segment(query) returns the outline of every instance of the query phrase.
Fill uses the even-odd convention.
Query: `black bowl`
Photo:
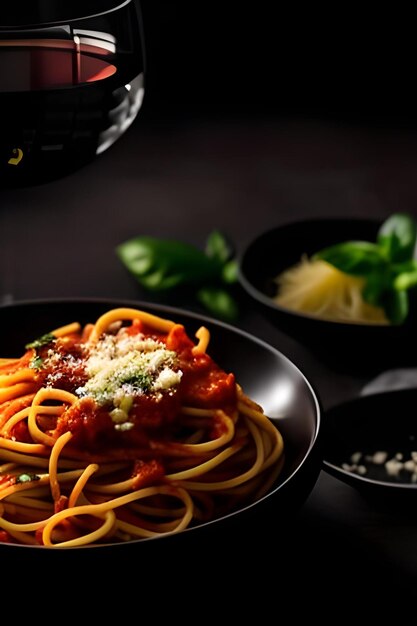
[[[349,372],[377,372],[392,366],[407,366],[415,362],[414,341],[417,335],[417,325],[415,321],[417,310],[416,290],[410,290],[410,312],[405,323],[401,325],[379,325],[330,321],[286,309],[275,303],[273,299],[277,292],[276,277],[283,271],[299,262],[303,255],[310,255],[328,246],[350,240],[375,241],[378,230],[382,222],[359,218],[328,218],[324,217],[284,224],[263,232],[252,240],[240,256],[239,269],[240,284],[271,322],[310,349],[319,357],[337,369]]]
[[[323,467],[330,474],[361,491],[368,496],[383,501],[388,499],[391,506],[393,498],[408,504],[413,504],[417,511],[417,421],[415,415],[415,408],[417,404],[417,387],[395,390],[360,396],[332,407],[324,413],[322,427]]]
[[[41,300],[14,304],[0,307],[1,357],[19,356],[25,343],[56,327],[76,320],[82,323],[96,320],[102,313],[117,306],[135,307],[182,323],[192,335],[203,323],[211,331],[210,354],[224,369],[235,372],[237,379],[246,393],[263,406],[264,410],[279,427],[286,445],[286,458],[283,471],[270,493],[255,503],[214,521],[171,535],[119,544],[62,549],[4,544],[0,544],[1,561],[32,558],[66,563],[73,562],[80,564],[82,558],[105,564],[107,558],[119,557],[124,564],[130,559],[144,566],[152,563],[157,567],[185,549],[191,555],[194,548],[200,555],[206,550],[206,559],[211,558],[212,546],[227,545],[228,553],[241,551],[241,535],[245,535],[245,556],[252,550],[254,555],[258,555],[261,540],[270,541],[301,506],[314,486],[321,468],[321,456],[319,448],[319,432],[321,411],[318,399],[311,385],[300,370],[283,354],[255,337],[221,322],[179,309],[135,301],[124,302],[98,299],[60,300]]]

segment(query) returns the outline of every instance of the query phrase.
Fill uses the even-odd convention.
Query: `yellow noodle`
[[[94,322],[83,325],[73,321],[52,331],[54,341],[29,350],[18,360],[5,359],[0,380],[0,528],[10,542],[32,545],[42,544],[48,548],[63,548],[156,537],[164,534],[180,532],[189,526],[213,518],[260,497],[273,487],[284,466],[284,443],[280,432],[254,400],[247,397],[232,375],[223,372],[211,361],[208,351],[210,332],[204,325],[196,331],[194,341],[187,336],[183,325],[136,309],[122,307],[106,312]],[[160,363],[160,359],[167,359],[155,398],[175,398],[176,389],[180,393],[187,370],[196,367],[196,387],[188,387],[187,403],[180,400],[176,415],[163,426],[152,428],[130,443],[130,430],[143,415],[140,411],[131,416],[136,398],[134,385],[120,396],[112,396],[115,380],[135,380],[137,363]],[[116,345],[129,345],[129,332],[143,334],[150,342],[134,340],[135,346],[144,343],[153,359],[141,361],[141,353],[122,352],[121,363],[128,363],[126,374],[110,368],[106,379],[106,366]],[[124,445],[95,446],[95,425],[106,418]],[[59,367],[69,367],[66,389],[60,387]],[[89,354],[96,355],[90,372],[85,361]],[[101,368],[93,385],[85,385],[95,376],[97,362]],[[139,391],[137,401],[148,398],[148,391]],[[52,362],[59,369],[48,378]],[[218,392],[207,404],[204,393],[210,394]],[[49,354],[56,355],[56,359],[48,363]],[[166,379],[170,385],[167,393],[164,386]],[[34,368],[27,368],[33,358]]]
[[[59,499],[60,495],[60,489],[58,479],[58,459],[61,452],[64,446],[69,442],[73,435],[69,430],[58,438],[53,445],[50,453],[49,462],[49,478],[51,490],[52,497],[55,503]]]
[[[90,335],[89,340],[90,343],[94,343],[98,341],[99,337],[105,332],[110,325],[119,320],[133,320],[137,319],[154,328],[168,333],[175,325],[175,323],[145,312],[129,308],[116,308],[102,315],[97,321]]]
[[[33,383],[29,382],[20,382],[9,386],[0,387],[0,404],[13,399],[21,397],[32,392],[34,387]]]
[[[55,437],[45,434],[37,425],[36,418],[38,413],[41,413],[43,408],[40,403],[46,400],[56,400],[71,404],[75,403],[78,399],[75,395],[63,390],[50,388],[46,389],[42,388],[36,394],[29,412],[28,419],[28,424],[30,433],[33,439],[46,445],[53,446],[55,442]]]
[[[208,329],[202,326],[198,330],[195,335],[199,341],[198,344],[193,347],[192,350],[193,355],[203,354],[207,351],[208,343],[209,345],[210,335]]]
[[[81,476],[79,477],[72,490],[68,501],[68,505],[70,508],[75,507],[80,496],[89,479],[100,467],[96,464],[91,464],[87,466]]]
[[[33,381],[35,377],[35,373],[33,369],[25,368],[11,374],[0,375],[0,387],[9,387],[17,383],[28,381]]]
[[[80,325],[78,322],[74,322],[60,327],[52,331],[51,334],[55,336],[56,337],[62,337],[69,334],[74,333],[76,333],[80,331]]]

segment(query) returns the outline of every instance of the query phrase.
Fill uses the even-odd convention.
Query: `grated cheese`
[[[365,475],[373,466],[382,466],[386,472],[387,477],[398,479],[402,476],[404,477],[403,471],[409,474],[411,482],[417,483],[417,451],[410,451],[408,458],[401,452],[397,452],[389,458],[388,452],[379,450],[371,454],[364,454],[358,451],[351,454],[349,461],[341,464],[343,470],[361,475]]]
[[[177,368],[177,356],[175,352],[167,349],[163,343],[153,339],[145,338],[141,335],[131,336],[125,333],[124,335],[107,335],[93,347],[86,361],[86,372],[89,378],[84,385],[76,389],[76,394],[80,397],[91,396],[100,405],[111,403],[116,407],[120,405],[123,399],[148,392],[153,392],[171,389],[178,385],[182,377],[182,371]],[[121,409],[114,412],[113,421],[118,424],[126,426],[127,413]]]

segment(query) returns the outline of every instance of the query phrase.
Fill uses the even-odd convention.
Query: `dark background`
[[[416,111],[415,87],[415,53],[411,14],[381,7],[368,10],[359,4],[341,3],[329,7],[314,3],[279,3],[262,0],[255,2],[178,2],[167,0],[142,0],[147,52],[147,99],[145,109],[148,114],[187,117],[210,116],[266,116],[295,115],[377,125],[414,124]]]
[[[129,131],[108,151],[87,166],[52,183],[25,188],[0,189],[0,294],[2,304],[33,298],[92,297],[150,300],[115,257],[115,245],[139,234],[185,240],[202,248],[210,231],[216,228],[231,236],[239,253],[261,231],[290,221],[325,216],[385,218],[398,209],[417,215],[417,149],[413,15],[380,6],[366,14],[362,6],[348,3],[323,9],[315,3],[308,6],[270,2],[178,2],[166,0],[142,0],[147,58],[146,86],[143,108]],[[261,554],[259,569],[249,574],[235,571],[244,580],[237,599],[216,586],[202,590],[203,602],[225,598],[244,609],[250,600],[258,607],[251,583],[255,577],[267,576],[275,614],[280,616],[281,599],[279,583],[284,577],[297,594],[295,615],[303,602],[300,578],[309,583],[317,596],[318,614],[339,589],[341,610],[377,585],[379,605],[369,601],[371,616],[391,598],[398,611],[417,589],[417,527],[415,515],[389,507],[382,511],[351,488],[322,471],[317,484],[297,518],[289,546],[293,553],[291,576],[282,571],[280,535],[271,540],[270,554]],[[369,379],[355,372],[341,373],[321,362],[317,355],[267,321],[254,307],[247,306],[239,326],[279,349],[299,366],[316,389],[324,409],[358,394]],[[198,579],[200,563],[192,560],[191,570],[181,582],[180,603],[187,600],[188,580]],[[140,593],[141,563],[128,564],[139,577],[130,579],[128,594]],[[169,586],[175,566],[170,563],[163,569],[159,589]],[[231,562],[213,551],[213,563],[226,572]],[[119,586],[110,588],[117,601],[126,588],[125,572]],[[273,569],[265,575],[265,563]],[[188,304],[179,299],[176,307]]]

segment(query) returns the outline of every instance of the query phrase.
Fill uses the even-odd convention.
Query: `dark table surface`
[[[308,116],[263,116],[170,118],[144,113],[115,145],[94,162],[64,178],[34,187],[0,190],[0,293],[3,303],[37,298],[78,297],[106,297],[137,300],[149,299],[115,257],[115,246],[133,236],[142,234],[179,239],[203,247],[208,233],[215,228],[229,234],[239,253],[253,236],[270,227],[296,219],[337,215],[383,219],[396,210],[417,214],[417,131],[410,126],[370,124]],[[351,487],[322,471],[312,492],[296,516],[293,527],[294,555],[293,570],[315,579],[317,593],[332,584],[353,597],[367,585],[412,595],[417,579],[417,520],[413,512],[371,502]],[[313,384],[324,410],[359,393],[370,378],[354,371],[342,373],[333,370],[302,345],[270,324],[255,307],[247,306],[237,325],[275,346],[295,362]]]

